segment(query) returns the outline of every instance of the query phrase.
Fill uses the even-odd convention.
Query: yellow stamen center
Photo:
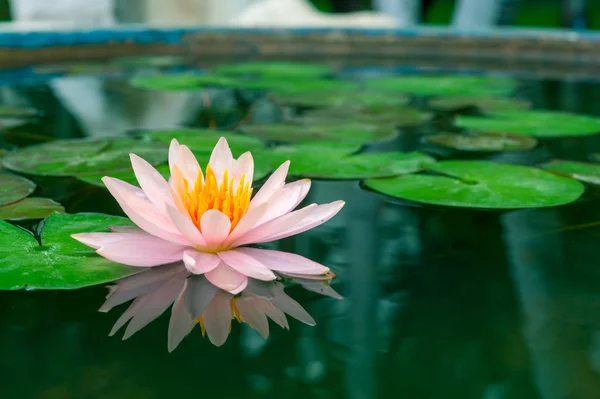
[[[242,175],[235,190],[234,189],[234,178],[228,176],[228,170],[224,170],[220,185],[212,168],[208,165],[206,171],[206,177],[203,183],[203,178],[200,172],[191,190],[188,181],[184,178],[181,186],[180,184],[182,203],[183,207],[187,210],[194,224],[201,230],[200,220],[205,212],[209,210],[218,210],[227,216],[231,222],[231,229],[232,231],[242,217],[247,213],[253,189],[250,186],[251,182],[245,182],[245,175]]]

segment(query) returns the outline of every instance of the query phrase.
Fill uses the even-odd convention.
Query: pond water
[[[77,290],[21,290],[0,292],[2,397],[11,398],[155,398],[199,396],[205,398],[312,398],[509,399],[600,398],[600,190],[589,184],[580,200],[562,206],[536,209],[484,210],[422,204],[388,197],[363,188],[357,180],[314,180],[306,203],[346,200],[344,211],[317,229],[275,243],[272,247],[297,253],[330,267],[337,277],[331,284],[345,299],[337,300],[293,287],[287,290],[317,321],[313,328],[291,319],[289,332],[272,325],[267,341],[247,325],[234,323],[227,344],[216,348],[196,328],[173,353],[167,353],[167,313],[125,341],[107,334],[125,306],[105,314],[97,311],[107,294],[104,284]],[[130,87],[123,76],[104,66],[93,66],[104,70],[101,77],[73,67],[70,74],[47,82],[20,82],[0,88],[3,104],[22,104],[38,109],[42,115],[26,125],[0,133],[0,145],[7,151],[57,138],[105,137],[144,129],[173,128],[190,116],[191,101],[189,92],[159,92]],[[592,154],[600,151],[600,136],[542,139],[534,149],[519,152],[457,153],[423,143],[423,136],[448,125],[447,116],[439,115],[433,121],[401,129],[396,139],[369,145],[368,151],[425,151],[439,159],[480,159],[534,166],[556,158],[589,162]],[[532,102],[534,109],[559,110],[600,116],[600,86],[592,82],[519,80],[515,95]],[[66,177],[28,176],[38,184],[35,196],[58,200],[69,213],[94,212],[122,215],[120,208],[104,188]],[[12,222],[34,230],[37,220]],[[214,123],[210,116],[200,124]]]

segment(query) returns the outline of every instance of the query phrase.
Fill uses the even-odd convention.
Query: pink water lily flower
[[[215,146],[204,174],[190,149],[173,138],[169,150],[170,179],[168,183],[155,168],[138,156],[131,154],[132,165],[140,188],[114,178],[104,176],[103,181],[124,212],[141,230],[104,233],[84,233],[72,235],[80,242],[97,249],[97,253],[110,260],[132,266],[151,267],[181,261],[191,273],[205,276],[213,285],[235,295],[246,288],[249,277],[265,281],[275,280],[275,271],[292,273],[296,275],[322,275],[330,271],[327,267],[295,254],[244,247],[248,244],[265,243],[298,234],[322,224],[338,213],[344,205],[343,200],[321,205],[314,204],[295,210],[310,190],[310,180],[305,179],[286,184],[289,161],[282,164],[270,177],[252,198],[254,162],[249,151],[235,160],[225,138],[221,138]]]

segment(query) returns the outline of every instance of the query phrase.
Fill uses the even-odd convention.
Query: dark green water
[[[404,204],[361,189],[356,182],[314,182],[307,202],[348,201],[344,211],[325,225],[274,245],[330,266],[338,276],[333,285],[345,298],[342,302],[294,288],[288,292],[314,316],[318,326],[309,327],[292,320],[289,333],[272,324],[268,341],[246,325],[235,324],[226,345],[217,349],[195,329],[171,355],[167,351],[167,313],[125,342],[107,334],[125,306],[105,314],[96,312],[107,292],[103,286],[74,291],[24,291],[0,293],[0,395],[5,398],[220,398],[288,398],[527,399],[600,398],[600,191],[589,187],[584,197],[576,203],[553,209],[495,212],[471,211]],[[175,125],[190,106],[185,94],[146,93],[126,87],[121,81],[72,76],[51,84],[0,89],[4,102],[23,102],[45,111],[39,122],[0,136],[1,141],[10,146],[33,144],[47,137],[67,138],[108,135],[132,129]],[[538,107],[600,115],[600,89],[592,83],[528,81],[520,91]],[[56,198],[72,213],[89,211],[122,214],[108,192],[68,179],[35,179],[40,184],[36,195]],[[545,141],[534,151],[490,158],[532,165],[555,157],[586,160],[589,154],[600,151],[600,138]],[[414,150],[419,148],[418,129],[405,130],[394,143],[376,145],[374,150]]]

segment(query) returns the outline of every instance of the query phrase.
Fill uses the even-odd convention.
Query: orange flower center
[[[209,164],[206,170],[206,176],[203,183],[202,173],[200,172],[197,177],[192,189],[190,190],[189,184],[178,169],[174,170],[174,179],[180,181],[179,188],[180,198],[183,200],[181,205],[188,213],[196,227],[201,230],[200,222],[203,214],[207,211],[212,209],[220,211],[230,219],[231,223],[231,231],[247,212],[249,207],[251,197],[253,190],[250,186],[251,182],[245,182],[245,175],[242,175],[235,190],[234,189],[234,177],[229,177],[227,169],[224,171],[220,186],[214,172]]]

